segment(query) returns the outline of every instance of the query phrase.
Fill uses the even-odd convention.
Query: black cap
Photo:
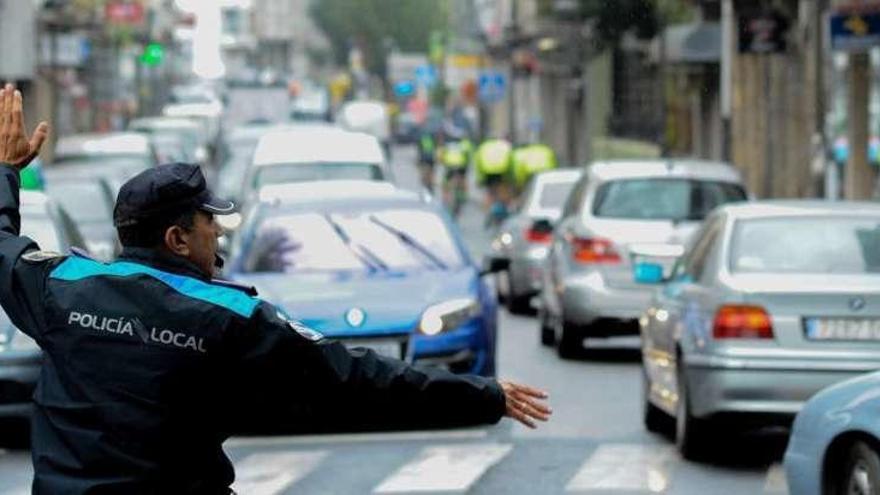
[[[204,175],[199,166],[182,163],[175,163],[151,168],[137,175],[125,183],[119,190],[114,210],[114,223],[116,227],[127,227],[174,212],[193,207],[212,214],[230,214],[236,210],[233,202],[216,198],[208,188]]]

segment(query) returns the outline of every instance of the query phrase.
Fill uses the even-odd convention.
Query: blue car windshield
[[[267,217],[254,229],[242,257],[242,270],[247,273],[288,273],[342,271],[375,271],[377,266],[384,270],[434,269],[439,267],[452,268],[460,267],[464,262],[462,255],[447,226],[440,216],[430,211],[398,208],[381,210],[338,213],[315,212],[303,213],[286,213]],[[418,241],[418,249],[409,241]]]

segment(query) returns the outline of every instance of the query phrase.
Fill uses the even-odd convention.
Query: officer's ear
[[[174,254],[185,257],[189,256],[191,252],[188,243],[188,233],[184,228],[178,225],[172,225],[165,230],[164,237],[164,243],[166,248]]]

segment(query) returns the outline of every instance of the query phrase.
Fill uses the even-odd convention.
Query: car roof
[[[182,117],[149,117],[132,120],[129,124],[129,130],[148,129],[192,129],[196,130],[200,129],[199,124],[191,119]]]
[[[58,140],[55,155],[59,156],[99,154],[136,154],[149,155],[151,152],[148,138],[142,134],[131,132],[118,132],[120,133],[90,134],[76,134],[63,137]]]
[[[261,137],[254,154],[253,165],[258,166],[286,163],[341,162],[362,163],[384,163],[384,153],[377,139],[365,133],[347,131],[333,127],[309,125],[271,132]]]
[[[811,200],[793,200],[767,200],[729,204],[722,207],[718,211],[726,213],[733,219],[753,219],[787,217],[808,216],[867,216],[880,218],[880,204],[871,202],[841,201]]]
[[[289,123],[260,123],[258,124],[245,124],[237,126],[230,131],[227,138],[229,141],[250,140],[256,140],[265,135],[271,132],[286,131],[288,130],[294,132],[300,130],[305,130],[327,128],[332,128],[332,124],[311,123],[307,124]]]
[[[549,183],[568,182],[573,182],[578,180],[585,171],[581,168],[565,168],[541,172],[535,175],[536,185],[541,185]]]
[[[594,162],[587,168],[591,180],[603,182],[607,181],[631,178],[650,177],[686,178],[738,183],[742,183],[742,175],[737,169],[730,165],[722,162],[682,159],[651,159],[649,160],[614,160]]]
[[[416,193],[399,188],[390,182],[359,180],[327,180],[302,182],[264,186],[259,191],[258,197],[261,202],[289,205],[295,205],[319,203],[338,201],[352,201],[381,199],[398,200],[410,200],[414,202],[424,202],[421,196]]]

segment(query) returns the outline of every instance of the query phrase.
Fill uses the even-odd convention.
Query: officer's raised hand
[[[0,163],[5,163],[11,165],[20,170],[26,167],[37,155],[48,136],[49,126],[47,122],[41,122],[29,139],[24,124],[22,94],[10,84],[6,84],[4,88],[0,89]]]

